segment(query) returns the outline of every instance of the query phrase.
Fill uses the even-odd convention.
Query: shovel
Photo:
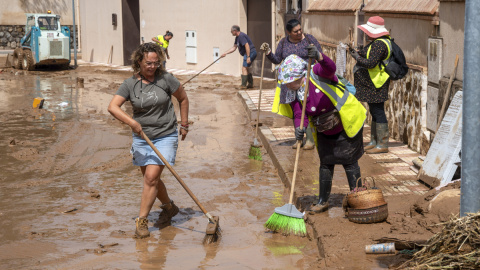
[[[206,210],[200,203],[196,196],[192,192],[169,163],[167,161],[150,140],[142,130],[140,136],[146,141],[158,156],[161,160],[174,176],[202,211],[205,215],[208,218],[209,222],[206,229],[206,235],[203,241],[204,244],[208,244],[217,241],[219,234],[220,236],[219,217],[217,216],[213,216],[209,213]]]

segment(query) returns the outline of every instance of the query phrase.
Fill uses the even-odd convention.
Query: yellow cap
[[[51,14],[51,10],[48,10],[47,13],[50,14]]]

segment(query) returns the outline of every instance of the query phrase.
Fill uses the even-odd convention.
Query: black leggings
[[[348,164],[342,164],[345,170],[353,170],[360,167],[359,166],[358,161],[354,162],[356,163]],[[333,175],[335,164],[321,164],[320,167],[320,169],[326,169],[330,170],[331,174]]]
[[[376,122],[377,123],[388,123],[386,116],[384,105],[384,102],[380,102],[382,103],[368,103],[369,109],[372,116],[372,120]]]

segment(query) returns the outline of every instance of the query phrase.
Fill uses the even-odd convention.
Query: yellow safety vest
[[[271,111],[277,114],[291,118],[293,118],[293,112],[290,105],[288,104],[280,104],[280,100],[281,86],[280,82],[277,81],[277,85],[273,103]]]
[[[387,61],[390,58],[391,54],[391,43],[389,39],[380,38],[382,39],[377,40],[380,40],[386,44],[388,49],[388,54],[387,56],[383,61],[384,66],[379,64],[373,68],[369,69],[368,70],[370,77],[376,88],[379,88],[383,86],[383,85],[389,78],[390,77],[385,70],[385,66],[388,64]],[[367,52],[367,59],[369,58],[369,54],[372,46],[370,46]]]
[[[366,117],[366,108],[346,89],[344,84],[340,81],[338,82],[337,86],[331,85],[324,82],[319,79],[318,75],[314,74],[312,69],[310,76],[310,81],[328,97],[337,110],[338,110],[343,127],[348,137],[353,138],[360,131],[364,124]]]
[[[168,49],[169,43],[170,42],[165,40],[163,35],[159,35],[158,37],[157,35],[157,39],[161,42],[162,42],[162,44],[161,46],[158,42],[157,44],[158,44],[162,47],[166,49],[167,47]]]

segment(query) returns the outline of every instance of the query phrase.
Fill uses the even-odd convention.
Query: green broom
[[[300,236],[306,236],[306,228],[304,218],[304,214],[297,210],[297,208],[292,204],[297,171],[301,145],[302,141],[298,140],[297,143],[296,160],[295,158],[294,170],[290,194],[289,203],[281,207],[277,207],[274,212],[267,221],[264,226],[268,229],[274,232],[279,232],[285,235],[288,235],[292,234]],[[309,58],[304,98],[302,109],[300,128],[303,127],[306,107],[306,101],[308,94],[310,78],[310,74],[312,59]]]
[[[261,73],[260,86],[259,93],[258,108],[256,125],[254,142],[253,143],[250,148],[249,153],[249,159],[258,160],[258,161],[262,161],[262,156],[259,142],[257,138],[258,138],[259,119],[260,115],[260,108],[261,102],[262,88],[263,76],[265,57],[265,51],[263,52],[262,65]]]

